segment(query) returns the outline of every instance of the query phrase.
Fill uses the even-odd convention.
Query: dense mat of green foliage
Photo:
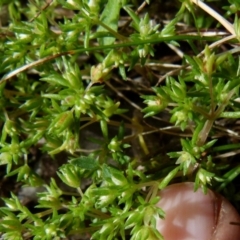
[[[0,0],[0,72],[1,76],[0,87],[0,156],[1,188],[0,227],[1,239],[11,240],[30,239],[97,239],[107,240],[116,239],[147,240],[163,239],[155,227],[156,219],[164,217],[164,210],[154,206],[159,201],[158,192],[172,182],[195,181],[195,189],[201,187],[205,193],[208,187],[222,194],[240,210],[239,176],[240,172],[239,154],[240,104],[239,92],[240,60],[239,56],[240,22],[237,14],[240,4],[237,0],[203,2],[192,0],[167,1],[111,0],[27,0]]]

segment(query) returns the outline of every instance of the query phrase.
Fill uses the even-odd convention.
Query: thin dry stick
[[[235,30],[234,29],[233,24],[232,24],[228,21],[215,11],[203,2],[198,0],[190,0],[198,6],[203,10],[213,17],[227,29],[232,35],[236,36]]]
[[[33,67],[39,66],[41,64],[51,60],[59,57],[62,56],[70,54],[71,55],[75,53],[74,51],[67,51],[69,52],[64,52],[55,54],[51,56],[48,56],[44,58],[38,60],[25,65],[21,67],[16,69],[13,71],[7,74],[1,79],[0,84],[0,85],[7,81],[9,79],[20,73],[25,71]]]
[[[154,86],[157,86],[169,76],[171,76],[178,73],[180,71],[190,66],[188,65],[190,64],[185,64],[187,65],[184,65],[176,69],[170,71],[166,73],[166,74],[159,78],[159,79],[156,85]],[[209,46],[209,49],[212,49],[224,43],[229,41],[230,40],[234,39],[236,37],[233,35],[229,35],[231,36],[228,36],[220,40],[215,42]],[[228,52],[230,52],[234,53],[239,51],[239,48],[238,50],[232,51],[233,50],[228,50]],[[198,54],[197,57],[200,57],[204,52],[204,50]]]
[[[145,0],[138,8],[136,12],[134,12],[138,15],[144,8],[147,4],[147,3]],[[122,32],[127,26],[128,28],[128,26],[132,21],[132,19],[129,19],[123,26],[121,30]]]
[[[137,109],[141,111],[142,109],[136,104],[130,100],[124,95],[119,91],[112,85],[107,81],[104,83],[111,89],[120,97],[122,98],[132,106]]]
[[[235,30],[234,29],[233,24],[232,24],[215,11],[203,2],[198,0],[191,0],[192,2],[201,8],[206,12],[213,17],[227,29],[232,35],[230,36],[228,36],[210,45],[209,48],[211,49],[215,47],[220,45],[225,42],[235,38],[236,36]],[[178,72],[183,69],[184,69],[190,65],[185,65],[181,67],[183,68],[176,69],[169,72],[160,78],[159,79],[156,85],[157,86],[167,77],[177,73]],[[202,55],[204,53],[204,49],[199,55],[198,53],[198,57]]]
[[[35,15],[32,19],[31,18],[29,22],[31,22],[39,16],[42,12],[43,11],[49,7],[53,2],[53,0],[48,0],[45,5],[45,6],[41,8],[41,9],[36,15],[36,17]]]

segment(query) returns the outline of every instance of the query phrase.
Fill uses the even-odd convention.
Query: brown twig
[[[36,14],[37,15],[33,17],[33,18],[28,21],[31,22],[34,20],[46,9],[53,3],[53,0],[47,0],[46,4],[44,4],[46,5],[42,7],[40,11]]]

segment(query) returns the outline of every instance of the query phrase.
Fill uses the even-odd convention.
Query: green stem
[[[59,53],[40,59],[16,69],[5,75],[3,77],[0,81],[0,85],[4,83],[6,81],[20,73],[25,71],[29,69],[40,65],[54,59],[67,55],[72,55],[87,52],[92,52],[101,50],[102,51],[108,49],[115,49],[125,47],[135,46],[147,44],[154,44],[162,42],[177,41],[195,40],[210,41],[215,41],[219,39],[219,37],[204,37],[198,36],[180,35],[176,35],[178,36],[174,36],[166,37],[156,36],[156,38],[142,40],[134,41],[136,42],[131,41],[117,44],[113,44],[102,46],[98,46],[86,48],[82,47],[78,49],[71,50],[64,52]]]
[[[239,111],[237,112],[222,112],[219,117],[222,118],[240,118],[240,112]]]

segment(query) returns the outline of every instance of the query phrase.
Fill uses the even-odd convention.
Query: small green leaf
[[[70,87],[70,85],[67,80],[60,75],[55,73],[50,75],[49,75],[42,78],[41,79],[41,80],[49,82],[50,84],[57,85],[61,85],[66,87]]]
[[[103,167],[103,175],[102,177],[108,182],[112,185],[119,186],[126,186],[128,185],[128,181],[127,180],[122,172],[114,168],[107,166],[109,165],[104,164]]]
[[[74,188],[79,188],[80,186],[81,180],[81,176],[80,169],[77,168],[77,166],[75,166],[72,164],[66,164],[62,166],[61,167],[57,173],[61,180],[66,184]]]
[[[177,167],[173,169],[173,170],[169,172],[167,176],[163,179],[159,185],[159,189],[162,189],[160,190],[164,189],[175,176],[178,172],[180,168],[180,166]]]
[[[101,21],[106,25],[112,29],[112,30],[117,31],[119,18],[119,15],[121,7],[121,0],[108,0],[108,1],[100,18]],[[104,37],[103,39],[99,39],[100,44],[103,45],[109,45],[113,43],[115,41],[115,37]],[[97,30],[97,32],[108,32],[108,30],[102,26],[100,26]]]
[[[101,130],[103,134],[103,136],[107,141],[108,137],[108,130],[107,121],[105,120],[101,120],[100,122]]]
[[[135,211],[130,213],[125,223],[125,229],[128,229],[134,227],[138,222],[138,224],[141,223],[144,215],[143,216],[143,212],[141,212],[138,210]]]
[[[125,6],[123,7],[125,11],[129,14],[132,19],[134,23],[134,27],[135,25],[137,29],[136,30],[140,31],[139,26],[140,22],[140,18],[139,17],[132,9],[127,6]]]
[[[7,152],[4,152],[0,154],[0,165],[11,164],[12,162],[12,155],[11,154]]]
[[[59,134],[61,133],[70,126],[73,121],[73,115],[71,111],[66,111],[68,112],[63,112],[57,115],[49,127],[49,133],[55,132],[55,133]]]
[[[88,156],[81,156],[81,157],[70,160],[70,163],[76,166],[82,168],[80,169],[93,170],[97,168],[98,168],[98,162],[95,158]]]

